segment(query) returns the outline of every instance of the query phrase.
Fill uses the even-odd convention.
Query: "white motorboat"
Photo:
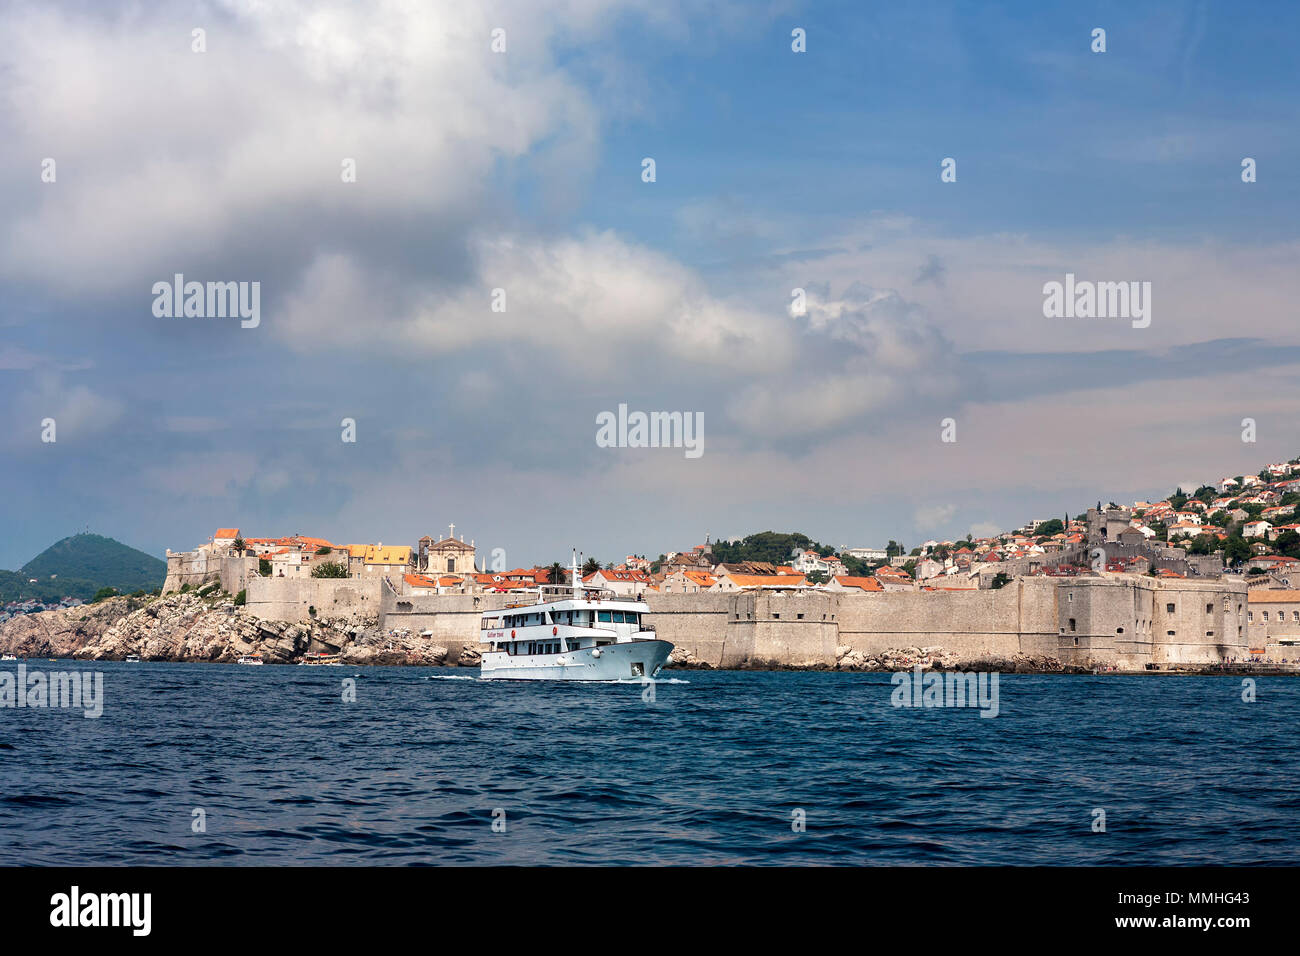
[[[544,584],[535,591],[518,592],[519,601],[501,609],[481,613],[481,641],[491,646],[481,655],[480,676],[485,679],[595,681],[654,679],[666,663],[674,645],[658,638],[655,629],[643,620],[650,608],[643,602],[618,598],[606,589],[583,587],[574,554],[572,587]]]

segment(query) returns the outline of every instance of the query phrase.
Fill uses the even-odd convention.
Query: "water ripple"
[[[67,711],[0,710],[0,864],[507,864],[1018,864],[1289,864],[1296,859],[1300,761],[1291,740],[1300,681],[1264,677],[1255,703],[1245,705],[1232,678],[1081,678],[1002,675],[999,718],[985,720],[969,709],[894,709],[891,683],[874,674],[696,672],[657,683],[652,703],[639,685],[482,682],[452,668],[369,668],[356,675],[357,700],[345,704],[339,676],[284,667],[98,664],[105,674],[105,711],[97,721]],[[1106,832],[1092,832],[1097,810],[1105,811]]]

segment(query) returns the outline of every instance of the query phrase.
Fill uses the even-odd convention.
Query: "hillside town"
[[[1300,525],[1294,512],[1300,500],[1300,459],[1269,465],[1256,475],[1226,476],[1191,490],[1179,489],[1161,500],[1098,504],[1072,517],[1035,519],[1012,531],[953,540],[927,540],[909,549],[892,539],[884,547],[820,545],[801,534],[758,533],[737,541],[711,541],[651,557],[631,552],[616,563],[581,558],[581,585],[624,597],[650,601],[654,596],[719,593],[848,594],[998,590],[1019,579],[1131,576],[1168,581],[1239,582],[1248,588],[1251,632],[1267,624],[1270,635],[1290,640],[1300,634],[1300,589],[1292,590],[1290,575],[1300,573]],[[296,607],[315,615],[318,608],[374,609],[385,600],[435,596],[501,594],[572,583],[566,561],[506,568],[499,548],[486,555],[452,523],[445,535],[423,535],[412,546],[375,543],[337,544],[326,538],[300,534],[278,537],[247,537],[239,527],[223,527],[193,552],[168,552],[167,593],[219,579],[231,595],[258,584],[257,600],[268,611],[292,618]]]
[[[710,541],[657,556],[629,554],[615,564],[584,558],[582,583],[624,595],[763,589],[848,591],[995,589],[1016,576],[1070,576],[1101,570],[1172,578],[1241,575],[1257,586],[1275,585],[1300,569],[1300,525],[1295,512],[1300,500],[1300,460],[1268,465],[1259,475],[1229,476],[1191,491],[1181,489],[1161,500],[1095,506],[1076,516],[1034,520],[1012,531],[955,540],[927,540],[909,550],[893,540],[884,547],[793,547],[783,561],[720,558]],[[385,578],[402,593],[427,594],[498,592],[569,582],[567,562],[508,569],[493,562],[452,525],[444,537],[422,536],[414,545],[338,544],[316,536],[244,537],[238,527],[221,528],[193,553],[257,558],[260,575],[275,578]],[[746,551],[747,540],[729,543],[728,551]],[[768,534],[770,538],[808,541],[804,536]]]
[[[83,603],[79,598],[65,597],[57,601],[31,599],[7,602],[0,606],[0,623],[20,615],[33,614],[79,606]]]

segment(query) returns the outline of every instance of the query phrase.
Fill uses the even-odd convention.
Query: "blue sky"
[[[149,5],[14,2],[0,13],[0,411],[5,423],[0,495],[0,567],[17,567],[58,538],[87,526],[151,552],[192,547],[227,524],[253,535],[307,533],[347,542],[410,543],[453,522],[483,548],[504,547],[510,565],[548,561],[575,546],[606,561],[775,528],[846,546],[960,536],[1238,473],[1300,454],[1295,425],[1300,363],[1297,134],[1296,9],[1292,4],[1152,4],[506,3],[250,4],[232,1]],[[179,271],[189,279],[262,283],[262,325],[153,316],[151,286]],[[1044,319],[1041,286],[1069,272],[1098,281],[1151,281],[1153,321]],[[706,453],[597,447],[595,416],[618,407],[704,413]],[[808,315],[789,314],[793,288],[808,290]],[[1258,443],[1240,441],[1242,417],[1258,420]],[[957,182],[939,182],[942,158],[957,159]],[[490,311],[491,289],[507,289],[507,313]],[[957,443],[938,441],[945,417],[958,421]],[[1242,157],[1257,160],[1258,182],[1241,182]],[[342,418],[357,420],[357,443],[340,441]],[[357,160],[357,182],[340,181],[342,158]],[[506,53],[488,49],[493,28],[506,29]],[[40,441],[43,418],[59,423],[56,443]],[[1106,53],[1090,51],[1092,28],[1106,29]],[[793,28],[807,31],[807,53],[790,51]],[[43,158],[57,160],[57,182],[40,181]],[[641,181],[642,158],[655,158],[657,182]],[[193,28],[206,29],[206,52],[191,51]]]

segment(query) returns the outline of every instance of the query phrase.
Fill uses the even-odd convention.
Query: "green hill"
[[[32,597],[42,600],[52,600],[66,596],[88,599],[101,588],[108,586],[125,593],[137,590],[152,590],[161,586],[165,577],[166,565],[164,561],[104,536],[92,534],[77,534],[59,541],[23,566],[18,572],[0,571],[0,601],[24,600]],[[38,579],[36,584],[29,583],[32,578]]]

